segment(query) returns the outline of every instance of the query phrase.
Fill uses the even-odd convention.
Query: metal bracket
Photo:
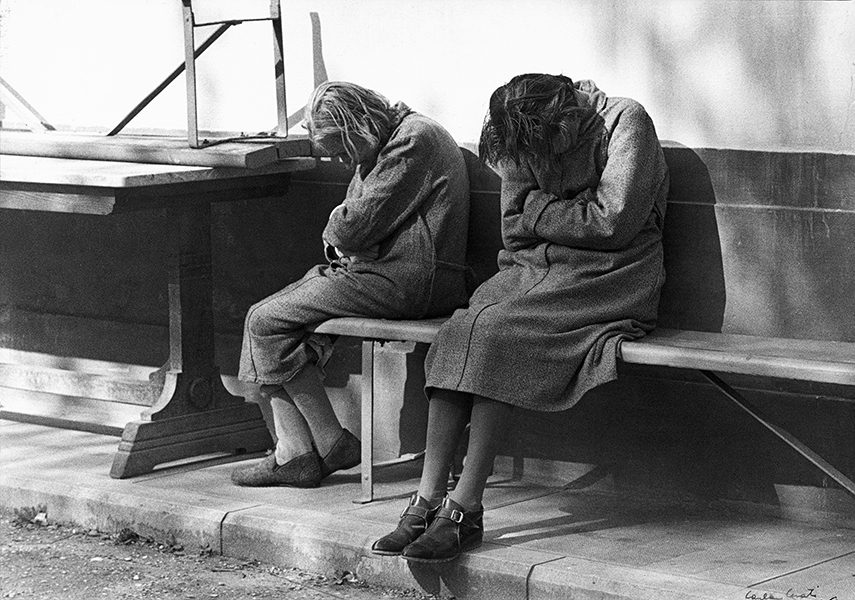
[[[256,21],[270,21],[273,29],[274,45],[274,66],[277,107],[277,128],[273,136],[280,137],[287,137],[288,123],[284,69],[284,55],[280,0],[270,0],[270,10],[269,17],[228,20],[196,23],[191,0],[182,0],[183,10],[187,96],[188,142],[191,148],[200,148],[213,143],[207,140],[200,142],[198,127],[195,59],[197,55],[195,47],[195,28],[220,24],[222,29],[245,22]]]
[[[9,84],[0,76],[0,106],[8,106],[33,132],[42,133],[56,130],[50,123]],[[2,115],[0,115],[0,120],[2,120]]]
[[[782,428],[774,424],[756,407],[714,373],[700,368],[700,373],[727,397],[761,424],[836,482],[848,493],[855,497],[855,483],[850,478],[834,467],[793,435]]]
[[[107,135],[112,136],[117,134],[158,95],[183,72],[186,71],[188,142],[191,148],[199,148],[226,141],[248,140],[257,137],[264,139],[279,138],[287,138],[288,124],[284,70],[284,54],[280,4],[279,0],[270,0],[270,17],[237,19],[196,23],[191,0],[181,0],[183,7],[185,54],[185,61],[178,66],[151,92],[132,109]],[[196,59],[232,26],[251,21],[270,21],[273,29],[275,86],[277,105],[277,126],[274,132],[257,136],[243,136],[236,138],[200,141],[197,114]],[[220,25],[197,49],[195,46],[195,28],[213,25]]]

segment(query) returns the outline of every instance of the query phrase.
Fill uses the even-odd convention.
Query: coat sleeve
[[[625,248],[641,230],[653,209],[657,191],[664,177],[664,159],[652,121],[639,104],[623,113],[611,135],[608,147],[608,157],[598,185],[584,190],[574,197],[561,198],[538,189],[527,191],[522,217],[524,230],[537,237],[566,246],[602,250],[615,250]]]
[[[417,136],[409,136],[400,140],[391,140],[380,153],[377,163],[367,175],[358,193],[348,194],[341,206],[331,214],[323,234],[324,240],[344,253],[355,253],[371,249],[398,229],[418,208],[430,193],[432,186],[432,162],[425,152]]]

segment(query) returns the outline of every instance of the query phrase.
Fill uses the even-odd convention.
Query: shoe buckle
[[[451,513],[448,518],[457,524],[461,524],[464,517],[464,513],[456,509],[452,509]]]

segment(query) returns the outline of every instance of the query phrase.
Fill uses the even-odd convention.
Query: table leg
[[[212,301],[211,236],[211,208],[209,202],[197,203],[176,203],[176,208],[169,209],[169,220],[173,225],[173,246],[175,250],[170,271],[169,288],[170,344],[169,364],[160,398],[136,420],[126,425],[111,471],[112,478],[124,478],[151,472],[156,465],[200,455],[222,452],[255,452],[271,448],[273,443],[258,406],[231,395],[224,386],[214,359],[214,331]]]

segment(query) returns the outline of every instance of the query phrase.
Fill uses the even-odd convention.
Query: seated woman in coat
[[[503,249],[498,256],[499,272],[476,289],[468,308],[459,310],[442,327],[426,358],[426,389],[430,400],[426,457],[419,486],[393,532],[373,543],[373,552],[419,562],[443,562],[481,544],[483,533],[482,495],[513,406],[544,411],[568,410],[590,389],[615,378],[620,340],[639,338],[654,327],[660,290],[664,280],[662,230],[669,180],[666,164],[652,121],[639,103],[626,98],[609,98],[590,81],[575,83],[565,76],[530,74],[518,76],[492,93],[479,145],[480,156],[502,176],[501,197]],[[466,460],[456,487],[447,495],[448,470],[467,422],[471,425]]]
[[[236,485],[315,487],[330,473],[358,465],[361,459],[360,442],[338,422],[322,382],[321,369],[332,350],[328,337],[309,333],[305,328],[333,317],[423,318],[447,314],[466,303],[465,259],[469,204],[469,181],[462,153],[450,134],[437,123],[399,103],[392,105],[380,94],[351,83],[327,82],[315,89],[306,108],[306,124],[315,152],[345,159],[355,170],[342,204],[332,211],[322,236],[329,263],[311,268],[302,278],[251,307],[246,317],[239,373],[240,380],[260,384],[262,393],[270,398],[277,443],[274,452],[258,463],[233,470],[232,480]]]

